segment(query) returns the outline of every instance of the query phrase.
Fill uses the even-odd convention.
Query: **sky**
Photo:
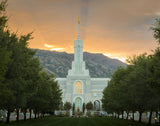
[[[80,35],[83,42],[84,51],[95,53],[102,53],[109,57],[118,59],[124,61],[126,58],[141,54],[145,52],[149,54],[158,46],[153,36],[152,30],[150,28],[154,23],[156,18],[160,17],[160,0],[8,0],[7,13],[9,19],[8,23],[9,27],[12,31],[17,32],[19,35],[28,33],[33,32],[33,38],[29,43],[29,47],[32,48],[66,52],[70,53],[74,53],[74,42],[77,38],[78,28],[78,17],[80,17]]]

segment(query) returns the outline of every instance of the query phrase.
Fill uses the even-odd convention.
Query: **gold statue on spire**
[[[78,24],[80,24],[80,17],[78,17]]]

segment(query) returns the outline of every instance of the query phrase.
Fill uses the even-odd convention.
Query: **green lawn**
[[[67,117],[69,118],[65,117],[56,117],[50,116],[52,117],[47,117],[42,119],[32,120],[22,121],[18,122],[20,123],[12,122],[9,124],[8,125],[4,123],[5,124],[0,123],[0,126],[147,126],[149,125],[142,123],[143,124],[136,123],[138,122],[134,122],[123,120],[117,119],[104,117],[100,117],[86,118],[75,118]]]

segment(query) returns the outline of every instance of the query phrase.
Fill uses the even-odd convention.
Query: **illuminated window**
[[[75,85],[75,93],[77,94],[81,94],[82,92],[82,85],[80,81],[77,81]]]

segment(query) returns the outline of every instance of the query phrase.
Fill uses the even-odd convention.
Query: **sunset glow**
[[[113,59],[116,59],[121,61],[125,63],[126,63],[126,59],[128,58],[124,57],[117,57],[110,54],[103,53],[105,54],[102,54]]]
[[[156,0],[156,2],[143,0],[138,1],[138,7],[136,1],[119,1],[113,0],[111,1],[101,0],[101,2],[98,0],[91,1],[87,0],[53,0],[55,1],[47,0],[13,0],[8,0],[7,14],[9,17],[9,21],[8,25],[14,32],[18,31],[18,34],[24,34],[29,33],[33,31],[33,35],[34,39],[29,42],[29,47],[32,48],[49,50],[58,51],[64,51],[70,53],[74,53],[74,42],[77,38],[78,28],[78,15],[81,18],[80,35],[84,43],[84,51],[94,53],[98,52],[112,58],[118,59],[125,62],[126,57],[132,56],[136,54],[141,54],[145,52],[149,53],[157,46],[152,34],[153,34],[150,28],[154,22],[156,17],[159,16],[160,10],[160,1]],[[145,9],[143,6],[145,3]]]
[[[56,51],[64,51],[64,48],[56,48],[55,46],[47,44],[44,44],[44,48],[41,48],[45,50]]]
[[[44,46],[50,48],[55,47],[52,45],[44,44]]]
[[[54,51],[63,51],[65,49],[61,48],[52,48],[49,50]]]

